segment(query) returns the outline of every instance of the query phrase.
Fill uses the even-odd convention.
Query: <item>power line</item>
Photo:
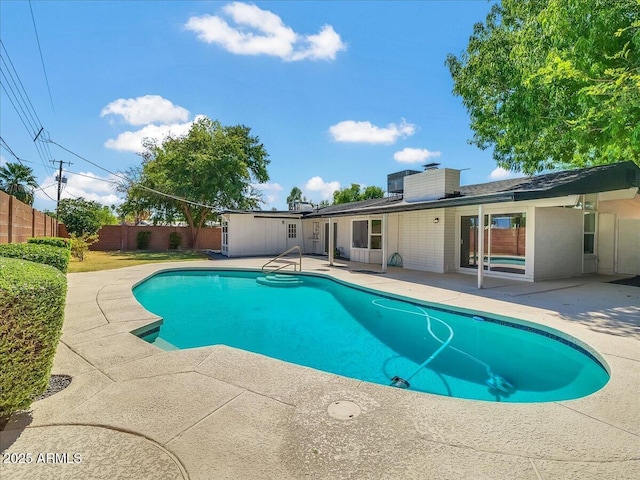
[[[37,29],[33,11],[32,6],[31,0],[29,0],[29,5],[37,43],[43,70],[48,91],[49,96],[51,103],[52,108],[55,114],[55,110],[52,97],[49,83],[44,61],[40,43]]]
[[[0,45],[5,54],[0,56],[7,67],[8,69],[9,65],[11,68],[8,73],[13,79],[13,75],[11,73],[12,69],[18,82],[24,93],[24,98],[18,88],[18,90],[23,101],[25,96],[31,109],[31,112],[37,121],[32,122],[36,125],[42,127],[42,124],[25,89],[15,68],[8,52],[2,40],[0,40]],[[4,62],[4,57],[6,57],[10,64]],[[35,128],[34,135],[35,136],[39,128]],[[26,107],[26,101],[25,104]]]
[[[9,100],[29,134],[33,136],[34,134],[33,125],[27,126],[28,120],[25,120],[26,114],[21,104],[19,104],[20,108],[24,114],[22,116],[19,110],[14,101],[7,88],[8,79],[4,73],[4,71],[0,70],[0,74],[6,81],[0,83],[0,87],[4,90]],[[8,86],[17,101],[17,99],[10,84]],[[2,58],[0,56],[0,61]]]
[[[102,181],[107,183],[114,184],[114,180],[111,180],[81,173],[75,172],[74,172],[67,170],[66,173],[69,174],[83,177],[88,178],[95,180]]]
[[[23,162],[35,164],[35,162],[18,157],[15,153],[9,146],[4,139],[0,136],[0,141],[4,146],[4,147],[18,162],[22,164]]]
[[[15,67],[4,44],[0,38],[0,67],[4,64],[4,68],[0,68],[1,77],[5,80],[0,85],[4,91],[26,130],[34,142],[35,147],[41,162],[48,174],[52,175],[53,171],[48,162],[52,157],[47,145],[42,142],[41,138],[45,133],[44,129]]]
[[[139,188],[161,196],[196,206],[210,209],[214,211],[220,210],[219,208],[214,206],[201,203],[185,199],[185,198],[159,191],[136,182],[125,175],[120,173],[116,173],[109,170],[96,163],[91,161],[80,155],[70,150],[49,138],[46,141],[55,145],[69,153],[86,162],[120,179],[131,185],[135,185]]]

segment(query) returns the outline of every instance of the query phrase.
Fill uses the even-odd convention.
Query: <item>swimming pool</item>
[[[543,402],[578,398],[597,391],[607,383],[609,376],[602,362],[593,351],[559,332],[512,319],[491,317],[479,312],[455,311],[443,306],[399,297],[350,285],[327,277],[309,274],[280,277],[280,283],[294,282],[286,289],[258,283],[263,274],[254,270],[173,270],[155,274],[133,288],[134,297],[148,310],[164,318],[161,326],[139,336],[163,349],[180,349],[223,344],[336,374],[385,385],[392,383],[417,391],[462,398],[510,402]]]

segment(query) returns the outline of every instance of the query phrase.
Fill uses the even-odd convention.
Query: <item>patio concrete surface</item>
[[[65,390],[33,404],[30,412],[14,416],[0,436],[0,479],[518,479],[640,479],[640,288],[603,283],[611,278],[592,276],[536,284],[488,277],[485,289],[477,290],[475,277],[461,274],[435,274],[392,268],[385,274],[371,273],[371,266],[346,263],[329,268],[326,258],[304,257],[303,270],[395,294],[522,319],[565,332],[593,348],[607,363],[612,378],[602,390],[579,400],[531,404],[495,403],[444,397],[391,388],[334,375],[221,345],[165,353],[128,332],[159,319],[138,305],[131,292],[132,286],[152,273],[169,268],[220,267],[259,268],[266,259],[252,258],[146,265],[102,272],[68,274],[69,286],[63,335],[56,355],[53,373],[72,375],[73,381]],[[342,420],[331,417],[327,409],[351,401],[359,407],[360,415]]]

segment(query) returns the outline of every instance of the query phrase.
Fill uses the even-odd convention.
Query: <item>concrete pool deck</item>
[[[595,349],[608,364],[612,378],[602,390],[578,400],[531,404],[492,403],[444,397],[391,388],[329,374],[220,345],[166,353],[128,333],[157,319],[137,303],[131,293],[132,285],[158,270],[181,267],[260,268],[265,259],[256,258],[153,264],[100,272],[68,274],[69,287],[63,336],[56,355],[53,373],[72,375],[73,381],[65,390],[33,404],[29,414],[14,415],[0,436],[0,479],[299,479],[306,478],[329,479],[640,479],[640,288],[603,283],[611,278],[593,276],[535,284],[487,277],[485,290],[477,290],[474,276],[455,274],[442,275],[391,268],[385,275],[356,270],[371,267],[354,264],[330,268],[324,258],[304,257],[302,270],[329,275],[347,282],[405,296],[532,321],[572,335]],[[343,421],[330,416],[327,409],[339,402],[352,402],[360,407],[360,415]],[[17,454],[31,454],[31,463],[17,463]]]

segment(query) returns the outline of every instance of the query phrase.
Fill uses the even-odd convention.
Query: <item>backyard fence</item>
[[[114,250],[127,251],[137,250],[137,237],[139,232],[146,231],[150,232],[149,243],[145,250],[158,251],[165,251],[169,249],[170,241],[170,235],[175,232],[179,233],[182,238],[181,249],[191,248],[191,235],[189,227],[171,226],[140,226],[118,225],[105,225],[98,231],[99,241],[91,246],[89,250],[98,251],[110,251]],[[197,244],[192,247],[196,249],[202,249],[221,250],[221,227],[202,227],[198,235]],[[67,236],[66,228],[61,223],[60,236]]]
[[[53,218],[37,210],[0,190],[0,244],[13,243],[24,243],[30,237],[56,236],[56,220]]]
[[[52,236],[69,237],[64,224],[60,224],[56,233],[56,219],[37,210],[0,190],[0,244],[13,243],[25,243],[28,238],[35,237]],[[101,251],[118,250],[124,251],[137,249],[137,236],[139,231],[146,231],[151,232],[147,250],[158,251],[169,250],[170,236],[173,232],[180,233],[182,240],[180,249],[191,248],[191,228],[178,226],[144,226],[108,225],[103,227],[98,231],[99,241],[91,246],[91,250]],[[221,227],[202,227],[198,235],[197,244],[192,248],[217,250],[221,250]]]

